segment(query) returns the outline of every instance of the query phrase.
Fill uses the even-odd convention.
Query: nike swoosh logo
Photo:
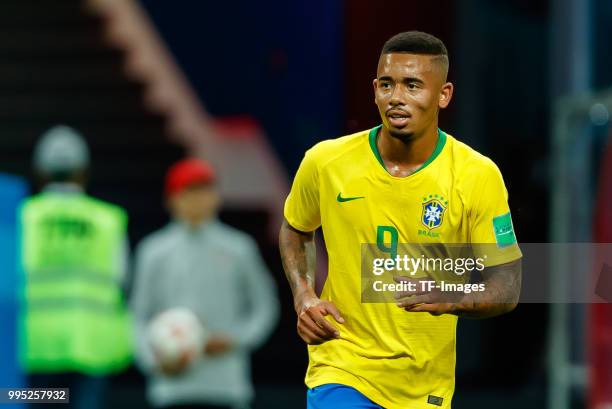
[[[342,193],[338,193],[337,200],[339,202],[346,202],[359,199],[363,199],[365,198],[364,196],[354,197],[342,197],[341,194]]]

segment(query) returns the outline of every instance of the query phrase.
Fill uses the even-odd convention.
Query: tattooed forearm
[[[284,270],[295,300],[297,300],[305,295],[314,295],[315,270],[316,260],[316,250],[314,242],[314,232],[302,232],[294,229],[285,220],[279,233],[279,244],[281,257]]]
[[[497,266],[486,268],[483,272],[483,280],[486,290],[480,293],[475,292],[467,295],[464,299],[457,307],[456,314],[463,317],[470,318],[484,318],[491,317],[503,314],[513,310],[516,306],[518,302],[520,294],[522,274],[522,268],[521,259],[512,262]]]

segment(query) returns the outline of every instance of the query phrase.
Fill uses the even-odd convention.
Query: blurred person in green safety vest
[[[89,167],[89,149],[83,137],[69,126],[56,126],[46,132],[39,141],[34,152],[34,168],[42,183],[42,192],[24,201],[20,214],[24,292],[20,323],[20,361],[28,378],[28,386],[39,388],[70,388],[70,405],[62,404],[57,407],[97,409],[103,407],[108,383],[107,375],[119,372],[132,362],[131,321],[125,304],[122,283],[127,267],[127,215],[122,208],[88,196],[84,191]]]

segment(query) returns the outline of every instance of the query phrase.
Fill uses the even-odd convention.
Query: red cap
[[[195,158],[188,158],[180,161],[171,166],[166,174],[165,187],[165,193],[167,197],[169,197],[181,191],[187,187],[196,184],[204,184],[213,182],[215,179],[215,174],[213,168],[205,161]]]

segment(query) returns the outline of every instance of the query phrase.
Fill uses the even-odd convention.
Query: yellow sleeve
[[[500,171],[493,162],[487,161],[482,169],[478,169],[478,176],[471,192],[469,218],[471,243],[476,256],[484,258],[484,265],[488,267],[510,262],[520,258],[522,254],[518,245],[512,222],[511,214],[508,204],[508,194]]]
[[[311,149],[306,152],[294,179],[291,190],[286,200],[284,208],[284,214],[285,218],[290,225],[296,229],[306,232],[314,231],[320,226],[319,177],[317,165]]]

